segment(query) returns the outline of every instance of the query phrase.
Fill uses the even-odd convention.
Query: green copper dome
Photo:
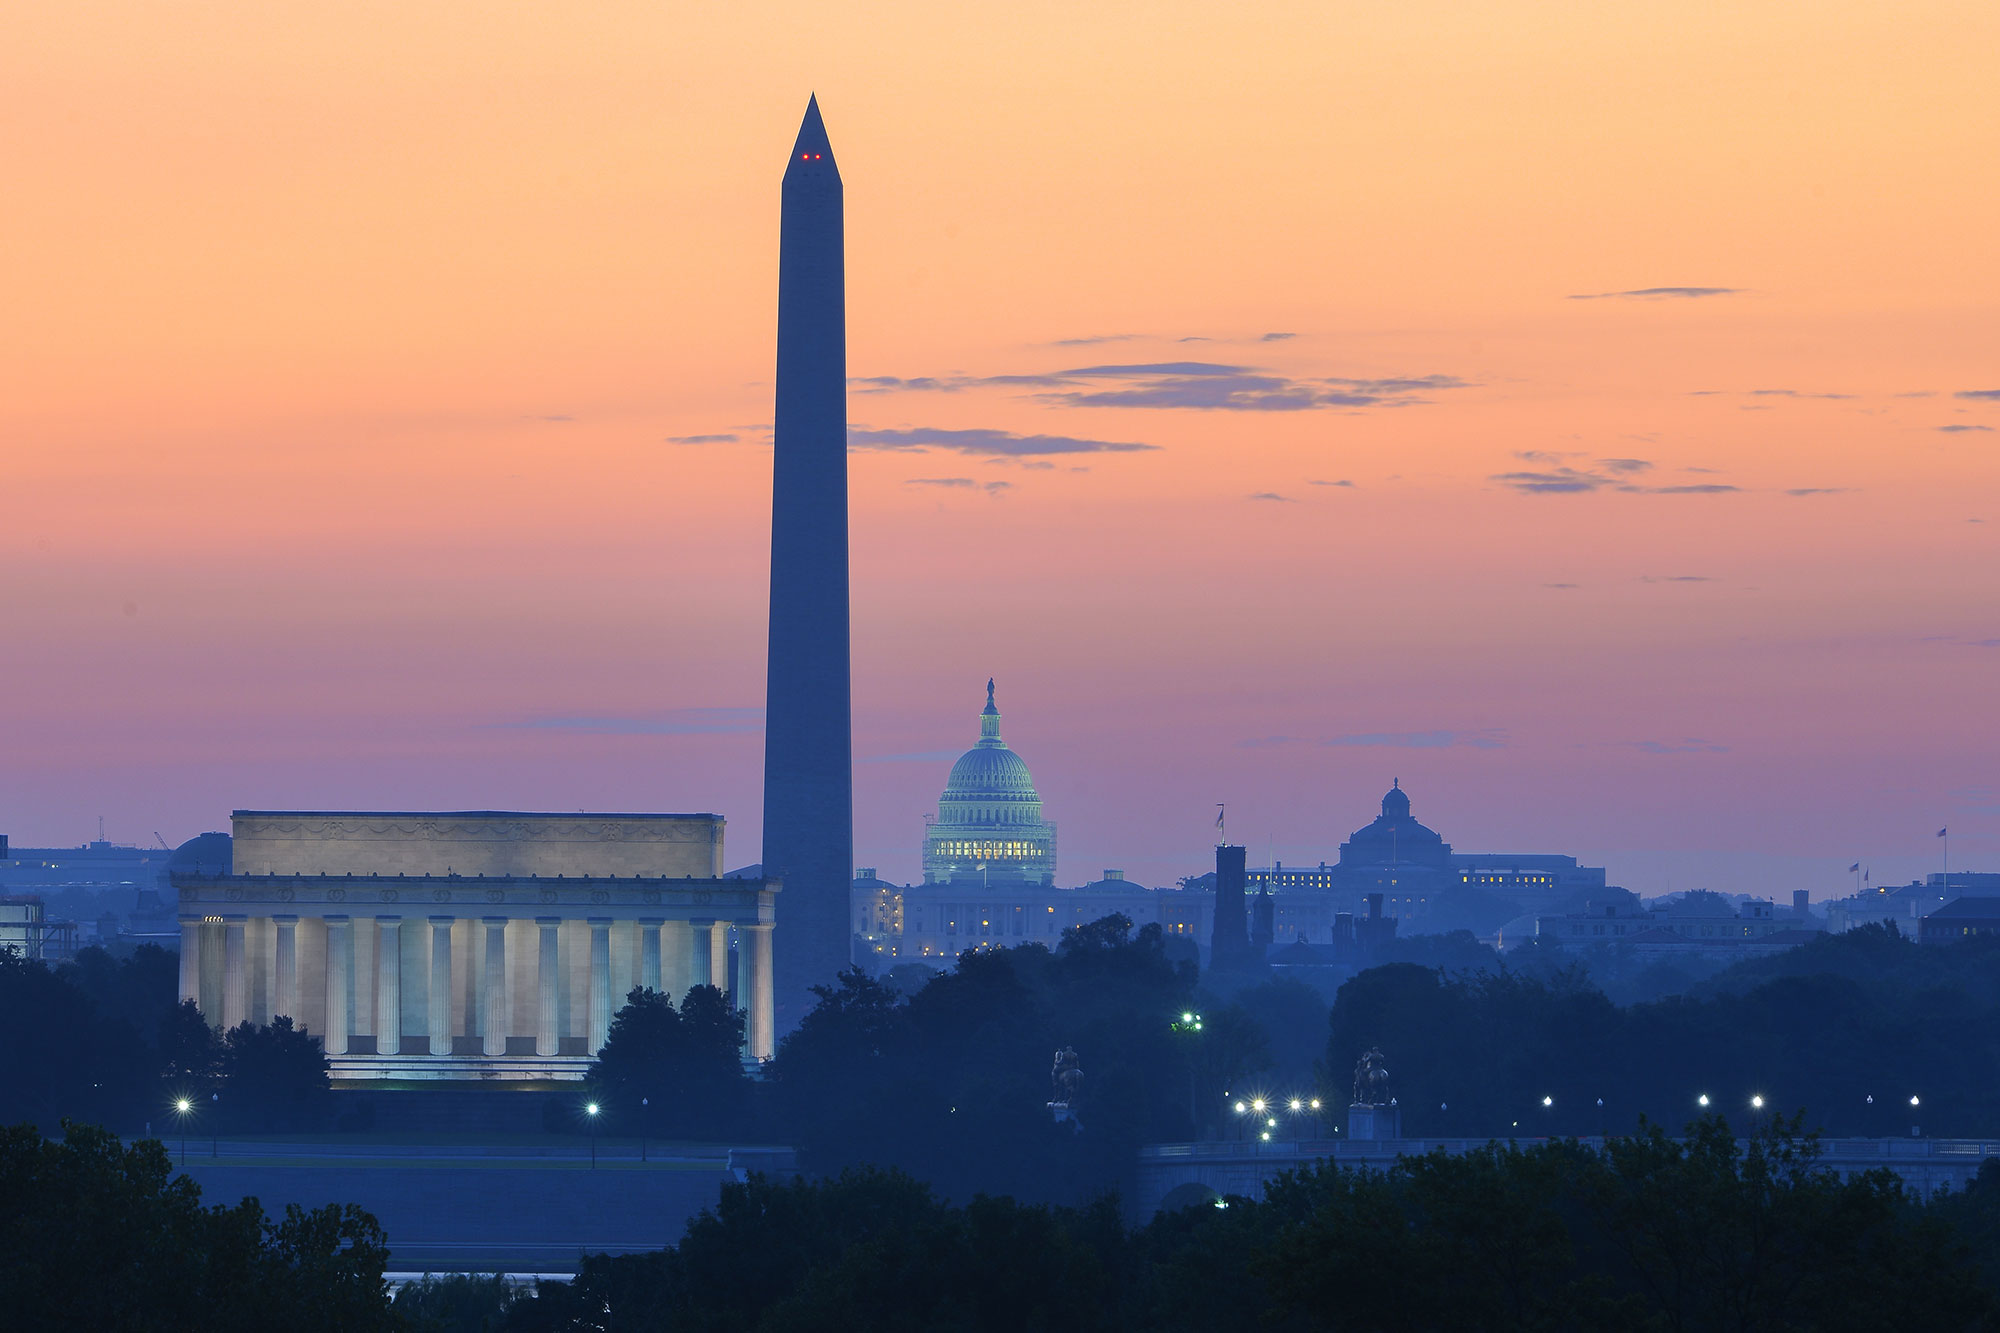
[[[994,683],[989,679],[986,705],[980,716],[980,739],[954,763],[939,801],[938,818],[926,833],[924,858],[927,883],[971,879],[980,882],[1053,883],[1056,829],[1042,819],[1042,805],[1027,765],[1000,737],[1000,715],[994,700]]]

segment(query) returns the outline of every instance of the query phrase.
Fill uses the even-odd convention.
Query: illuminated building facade
[[[1025,762],[1000,739],[1000,715],[994,700],[994,684],[990,679],[977,743],[954,763],[939,802],[938,818],[926,831],[923,853],[924,880],[926,884],[1053,885],[1056,866],[1056,827],[1042,818],[1042,804]]]

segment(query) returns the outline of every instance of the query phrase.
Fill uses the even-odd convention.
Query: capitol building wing
[[[181,905],[180,994],[225,1028],[286,1015],[323,1038],[334,1079],[580,1079],[628,990],[642,985],[678,998],[694,985],[715,984],[747,1013],[746,1054],[762,1061],[774,1053],[772,942],[777,881],[722,877],[723,818],[707,814],[617,814],[235,812],[228,864],[198,864],[172,872]],[[734,987],[729,965],[732,932],[738,945]]]
[[[1056,827],[1042,818],[1042,803],[1025,762],[1000,739],[1000,715],[994,700],[994,682],[989,680],[978,742],[954,763],[939,801],[938,818],[926,831],[923,854],[925,883],[1021,884],[1050,885],[1054,880],[1056,861]]]

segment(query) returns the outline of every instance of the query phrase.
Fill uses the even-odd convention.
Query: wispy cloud
[[[1124,442],[1049,435],[1020,435],[1000,430],[978,429],[913,428],[881,430],[852,429],[848,434],[851,450],[925,451],[933,448],[973,455],[993,455],[1011,457],[1106,452],[1131,452],[1156,450],[1159,446],[1135,442]]]
[[[1686,575],[1664,576],[1641,575],[1637,581],[1645,583],[1705,583],[1717,581],[1711,576]]]
[[[1800,497],[1846,493],[1849,488],[1841,487],[1802,487],[1788,489],[1784,492],[1787,496]]]
[[[1687,753],[1726,753],[1730,747],[1697,738],[1686,738],[1678,741],[1637,740],[1612,743],[1618,747],[1632,749],[1643,753],[1659,755]]]
[[[1534,450],[1516,452],[1516,459],[1540,465],[1537,469],[1494,473],[1489,479],[1525,494],[1573,494],[1603,491],[1644,494],[1719,494],[1739,491],[1740,487],[1721,483],[1701,483],[1665,485],[1644,485],[1634,479],[1655,467],[1650,460],[1631,458],[1600,458],[1588,467],[1574,466],[1562,460],[1577,458],[1578,454]]]
[[[1290,340],[1296,338],[1298,334],[1291,332],[1267,332],[1260,337],[1259,342],[1272,342]]]
[[[1571,582],[1546,582],[1541,585],[1544,589],[1565,590],[1571,590],[1578,589],[1581,585]]]
[[[575,420],[574,415],[564,414],[543,414],[539,415],[530,415],[525,419],[546,423],[569,423]]]
[[[1255,501],[1279,502],[1290,503],[1296,502],[1289,497],[1273,492],[1261,492],[1252,494],[1246,498]]]
[[[1744,289],[1724,287],[1669,286],[1572,295],[1566,299],[1577,300],[1597,300],[1620,299],[1644,300],[1683,299],[1697,299],[1741,293]]]
[[[1848,400],[1855,398],[1855,394],[1820,392],[1808,392],[1785,388],[1771,389],[1749,390],[1750,397],[1777,397],[1801,399]]]
[[[974,389],[1015,388],[1039,391],[1032,396],[1063,406],[1242,411],[1296,411],[1326,408],[1418,405],[1429,401],[1428,394],[1472,386],[1458,377],[1440,374],[1390,377],[1296,377],[1271,372],[1259,367],[1195,361],[1169,361],[1073,367],[1048,373],[983,376],[916,377],[872,376],[849,380],[856,393],[957,392]]]
[[[666,437],[666,442],[681,445],[698,445],[716,443],[736,442],[740,437],[733,433],[717,433]]]
[[[1117,334],[1076,337],[1055,340],[1048,345],[1061,347],[1076,346],[1086,346],[1136,340],[1140,335],[1128,333]]]
[[[926,478],[906,478],[904,485],[952,488],[971,488],[976,484],[974,479],[966,477],[948,477]]]
[[[1354,488],[1356,484],[1350,479],[1336,479],[1332,480],[1312,479],[1307,483],[1314,486],[1346,488]]]
[[[1936,427],[1937,431],[1948,433],[1983,432],[1991,432],[1995,428],[1982,424],[1950,424]]]
[[[1953,395],[1957,398],[1967,400],[2000,402],[2000,389],[1985,389],[1983,390],[1958,391]]]
[[[1484,728],[1473,730],[1442,730],[1389,733],[1361,733],[1338,736],[1322,741],[1323,745],[1333,747],[1444,748],[1498,749],[1507,747],[1507,734],[1502,728]]]
[[[587,715],[536,717],[497,725],[511,729],[614,735],[677,735],[757,732],[763,729],[763,709],[751,707],[673,709],[655,713],[627,715]]]

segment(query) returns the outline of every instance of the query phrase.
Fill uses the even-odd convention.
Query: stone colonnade
[[[615,880],[616,890],[573,879],[557,890],[533,879],[477,890],[489,907],[478,915],[452,913],[443,900],[474,895],[462,879],[446,890],[427,877],[406,894],[388,877],[345,877],[357,890],[332,877],[242,876],[176,880],[182,897],[180,994],[224,1027],[288,1014],[321,1035],[338,1077],[370,1077],[369,1067],[394,1058],[398,1068],[374,1076],[424,1077],[411,1061],[437,1060],[436,1077],[572,1077],[603,1044],[613,1014],[634,985],[663,990],[677,1000],[693,985],[716,984],[746,1013],[746,1054],[761,1061],[773,1055],[772,904],[776,890],[760,881],[670,882]],[[403,897],[431,900],[435,911],[399,911]],[[730,931],[737,933],[738,976],[730,987]]]

